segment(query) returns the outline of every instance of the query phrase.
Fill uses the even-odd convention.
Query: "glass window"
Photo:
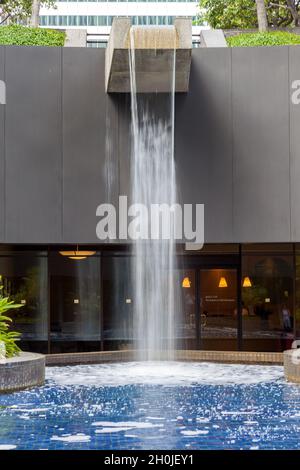
[[[237,273],[236,269],[201,269],[199,282],[200,300],[201,338],[203,348],[213,350],[235,350],[237,347],[237,329],[238,321],[237,298]]]
[[[65,16],[59,16],[59,25],[62,26],[67,26],[67,18],[69,17]]]
[[[40,25],[42,26],[46,26],[47,24],[47,17],[45,16],[40,16]]]
[[[87,26],[87,16],[82,16],[82,15],[78,17],[79,21],[79,26]]]
[[[100,273],[100,257],[96,255],[79,260],[70,259],[56,251],[49,254],[50,301],[50,330],[51,352],[91,351],[100,349],[100,343],[101,335],[100,330],[101,308],[100,290],[101,286]]]
[[[198,347],[196,341],[197,335],[196,331],[197,325],[197,315],[196,282],[196,269],[182,269],[175,274],[176,278],[175,284],[177,288],[175,292],[179,296],[176,305],[182,305],[178,312],[175,312],[176,318],[176,337],[177,347],[180,349],[194,349]]]
[[[68,26],[77,26],[78,24],[78,17],[73,15],[72,16],[68,16]]]
[[[21,333],[21,347],[26,350],[47,352],[48,340],[48,283],[47,252],[0,252],[0,282],[3,287],[0,295],[8,296],[12,300],[22,305],[21,309],[8,311],[8,315],[13,318],[13,327],[17,331]]]
[[[102,260],[103,272],[102,270],[103,282],[103,332],[105,343],[105,349],[129,348],[133,341],[133,300],[132,284],[130,278],[130,272],[131,258],[128,256],[104,256]]]
[[[243,246],[242,267],[242,287],[243,339],[244,349],[248,350],[271,351],[281,351],[289,348],[293,339],[294,315],[293,268],[293,254],[291,245],[258,245]]]
[[[300,244],[295,244],[296,248],[295,265],[296,263],[295,270],[295,322],[294,329],[295,335],[295,339],[300,340]]]
[[[157,17],[155,16],[149,16],[148,19],[148,23],[151,25],[156,25],[157,23]]]
[[[98,26],[106,26],[107,24],[107,16],[98,16]]]
[[[88,26],[97,26],[97,16],[89,16],[87,17],[88,19]]]

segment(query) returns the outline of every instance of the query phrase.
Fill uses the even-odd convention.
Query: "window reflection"
[[[175,285],[177,288],[178,301],[175,305],[181,305],[181,309],[175,313],[177,319],[176,326],[176,336],[178,343],[178,347],[183,348],[191,348],[196,347],[195,338],[196,340],[196,275],[196,271],[192,269],[188,270],[179,270],[177,273]]]
[[[103,279],[103,332],[106,349],[125,349],[131,346],[133,341],[133,304],[134,300],[132,296],[132,286],[130,276],[131,258],[128,256],[112,256],[103,256],[103,269],[102,273]]]
[[[205,349],[213,349],[217,350],[222,349],[236,349],[237,345],[237,275],[236,269],[202,269],[200,272],[200,296],[201,332],[202,344]]]
[[[293,254],[267,253],[256,254],[245,254],[242,259],[242,271],[243,275],[242,296],[244,307],[249,313],[243,316],[243,336],[246,349],[259,350],[276,350],[280,351],[289,348],[293,338],[294,315],[293,306]]]
[[[100,298],[100,258],[94,255],[80,260],[68,259],[70,258],[62,256],[57,252],[51,252],[49,258],[50,292],[50,306],[51,304],[50,324],[51,352],[66,352],[92,350],[100,350],[100,331],[101,305]]]
[[[296,248],[295,265],[296,263],[295,272],[295,297],[296,295],[295,304],[295,339],[296,339],[300,340],[300,244],[296,244]]]
[[[13,328],[21,333],[21,347],[28,350],[35,351],[47,352],[48,329],[47,314],[48,299],[47,278],[47,252],[2,252],[0,255],[0,267],[1,283],[3,287],[2,294],[23,305],[20,309],[9,311],[8,315],[13,319]]]

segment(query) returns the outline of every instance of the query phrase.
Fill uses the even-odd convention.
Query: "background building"
[[[199,10],[197,0],[151,0],[153,1],[141,0],[92,0],[80,1],[73,0],[69,1],[57,1],[55,8],[41,7],[41,12],[40,23],[42,27],[48,27],[62,29],[87,29],[87,45],[93,47],[105,47],[107,42],[113,19],[116,16],[128,16],[132,17],[132,23],[142,25],[165,25],[172,24],[174,17],[182,16],[189,17],[195,20]],[[198,44],[200,27],[193,26],[194,45]]]

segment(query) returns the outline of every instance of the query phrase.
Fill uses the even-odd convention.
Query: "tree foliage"
[[[31,8],[32,0],[0,0],[1,16],[1,22],[4,22],[8,20],[12,22],[18,20],[24,20],[31,15]]]
[[[206,22],[213,28],[230,29],[246,29],[257,28],[257,17],[256,4],[255,0],[200,0],[200,8],[199,23]],[[300,26],[300,0],[265,0],[268,22],[269,27],[275,27]]]
[[[18,21],[22,21],[26,22],[32,15],[33,6],[34,2],[33,0],[0,0],[0,13],[1,19],[0,23],[7,23],[5,22],[13,23]],[[55,0],[43,0],[39,3],[44,6],[54,7],[55,3]]]

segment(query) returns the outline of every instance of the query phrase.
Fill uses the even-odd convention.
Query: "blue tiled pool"
[[[252,366],[199,363],[125,363],[123,364],[79,366],[48,368],[46,386],[32,390],[0,396],[0,449],[169,449],[300,449],[300,386],[285,383],[282,368],[275,366]]]

